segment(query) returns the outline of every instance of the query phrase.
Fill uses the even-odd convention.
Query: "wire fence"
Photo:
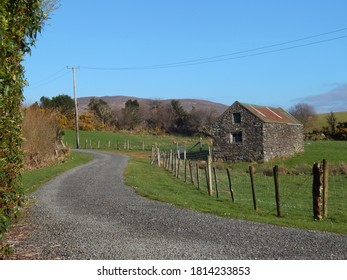
[[[180,159],[177,153],[169,152],[162,153],[158,149],[152,152],[151,163],[163,167],[178,178],[193,185],[201,191],[219,199],[229,199],[230,203],[234,203],[246,208],[255,208],[258,213],[265,215],[278,215],[278,204],[281,211],[281,216],[288,216],[300,218],[313,216],[313,174],[304,170],[295,174],[290,174],[280,173],[278,180],[278,189],[279,195],[276,200],[275,182],[273,173],[263,170],[256,171],[252,174],[253,180],[253,190],[252,187],[250,169],[242,170],[231,168],[221,163],[209,163],[208,160],[190,160],[186,158]],[[332,222],[347,223],[347,178],[346,174],[335,172],[331,172],[328,177],[328,194],[325,198],[327,202],[326,210],[328,219]],[[320,208],[323,207],[323,194],[321,191],[319,199]]]
[[[80,137],[80,144],[79,142],[80,149],[84,149],[119,150],[146,151],[151,151],[158,148],[168,150],[179,151],[182,155],[182,157],[184,152],[189,159],[195,159],[203,157],[207,158],[208,150],[206,149],[207,145],[202,143],[202,140],[193,140],[186,143],[180,143],[177,141],[170,142],[168,141],[159,143],[154,141],[146,140],[141,141],[127,138],[120,138],[116,140],[111,138],[109,139],[88,138],[84,138]],[[71,144],[66,141],[62,143],[66,146],[68,146]]]

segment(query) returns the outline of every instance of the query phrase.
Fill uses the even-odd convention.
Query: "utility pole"
[[[78,107],[76,93],[76,87],[75,70],[80,68],[72,66],[72,67],[67,66],[67,69],[71,69],[73,74],[73,90],[74,94],[75,110],[75,122],[76,140],[76,147],[78,150],[80,146],[79,141],[79,133],[78,116]]]

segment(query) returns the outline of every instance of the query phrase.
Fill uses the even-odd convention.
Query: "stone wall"
[[[297,153],[303,152],[304,148],[303,126],[301,125],[280,124],[276,123],[265,123],[263,128],[264,132],[264,137],[263,141],[264,145],[264,160],[267,161],[275,158],[284,157],[289,157]]]

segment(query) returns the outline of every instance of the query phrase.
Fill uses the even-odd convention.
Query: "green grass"
[[[55,164],[55,165],[35,170],[25,171],[22,174],[22,181],[24,189],[26,194],[30,194],[39,188],[43,184],[49,180],[62,173],[70,169],[82,164],[86,163],[92,159],[92,156],[90,155],[80,153],[72,152],[70,156],[62,163]]]
[[[347,141],[309,141],[305,142],[304,149],[304,153],[298,155],[288,159],[284,160],[276,160],[272,163],[276,164],[280,164],[282,163],[287,165],[291,167],[296,165],[305,164],[313,164],[311,163],[322,161],[322,159],[327,159],[331,163],[336,164],[340,162],[347,162]]]
[[[324,114],[318,114],[316,119],[313,124],[313,129],[320,129],[325,126],[328,126],[327,122],[327,118],[330,114],[331,113],[328,113]],[[333,112],[337,120],[337,124],[339,122],[347,122],[347,112]]]
[[[160,148],[165,150],[174,149],[177,147],[177,142],[179,147],[185,147],[187,150],[191,148],[199,141],[199,137],[192,137],[177,135],[156,135],[145,132],[141,133],[119,132],[91,131],[79,131],[80,148],[94,149],[98,148],[98,143],[100,149],[109,149],[124,150],[124,142],[129,140],[130,150],[142,150],[144,144],[145,151],[151,151],[152,147],[158,144]],[[71,148],[76,148],[75,132],[71,130],[66,130],[63,141]],[[203,139],[203,142],[207,148],[207,139]]]
[[[227,165],[217,164],[217,180],[219,188],[219,198],[208,196],[204,171],[200,168],[200,176],[201,184],[200,189],[184,181],[184,172],[181,168],[180,179],[178,179],[165,169],[150,165],[149,158],[141,158],[134,155],[130,161],[125,174],[127,184],[133,187],[142,196],[207,213],[211,213],[225,217],[255,221],[285,226],[341,233],[347,233],[347,176],[343,174],[330,174],[329,179],[329,190],[328,219],[314,222],[312,207],[312,177],[310,173],[313,161],[320,161],[323,157],[329,160],[331,166],[338,165],[339,162],[347,162],[347,142],[330,142],[313,142],[306,145],[304,154],[285,160],[279,160],[265,164],[256,164],[257,173],[255,175],[255,179],[257,203],[257,211],[253,210],[253,205],[249,175],[245,172],[249,164],[245,163]],[[280,174],[280,188],[282,217],[277,217],[274,188],[273,177],[263,175],[263,170],[271,168],[276,164],[287,167],[291,174],[287,175]],[[232,168],[232,183],[236,202],[231,201],[225,167]],[[296,175],[296,170],[303,169],[302,175]],[[194,171],[193,176],[196,183],[196,172]],[[191,181],[188,174],[187,182]]]

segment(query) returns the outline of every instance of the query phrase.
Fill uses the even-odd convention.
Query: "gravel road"
[[[347,259],[347,235],[287,228],[258,223],[228,219],[196,212],[140,197],[130,188],[123,183],[123,172],[128,160],[125,156],[109,153],[84,151],[93,155],[95,159],[87,164],[73,169],[48,182],[34,194],[35,204],[29,210],[29,216],[34,229],[30,235],[18,245],[21,249],[36,250],[33,258],[42,259]]]

